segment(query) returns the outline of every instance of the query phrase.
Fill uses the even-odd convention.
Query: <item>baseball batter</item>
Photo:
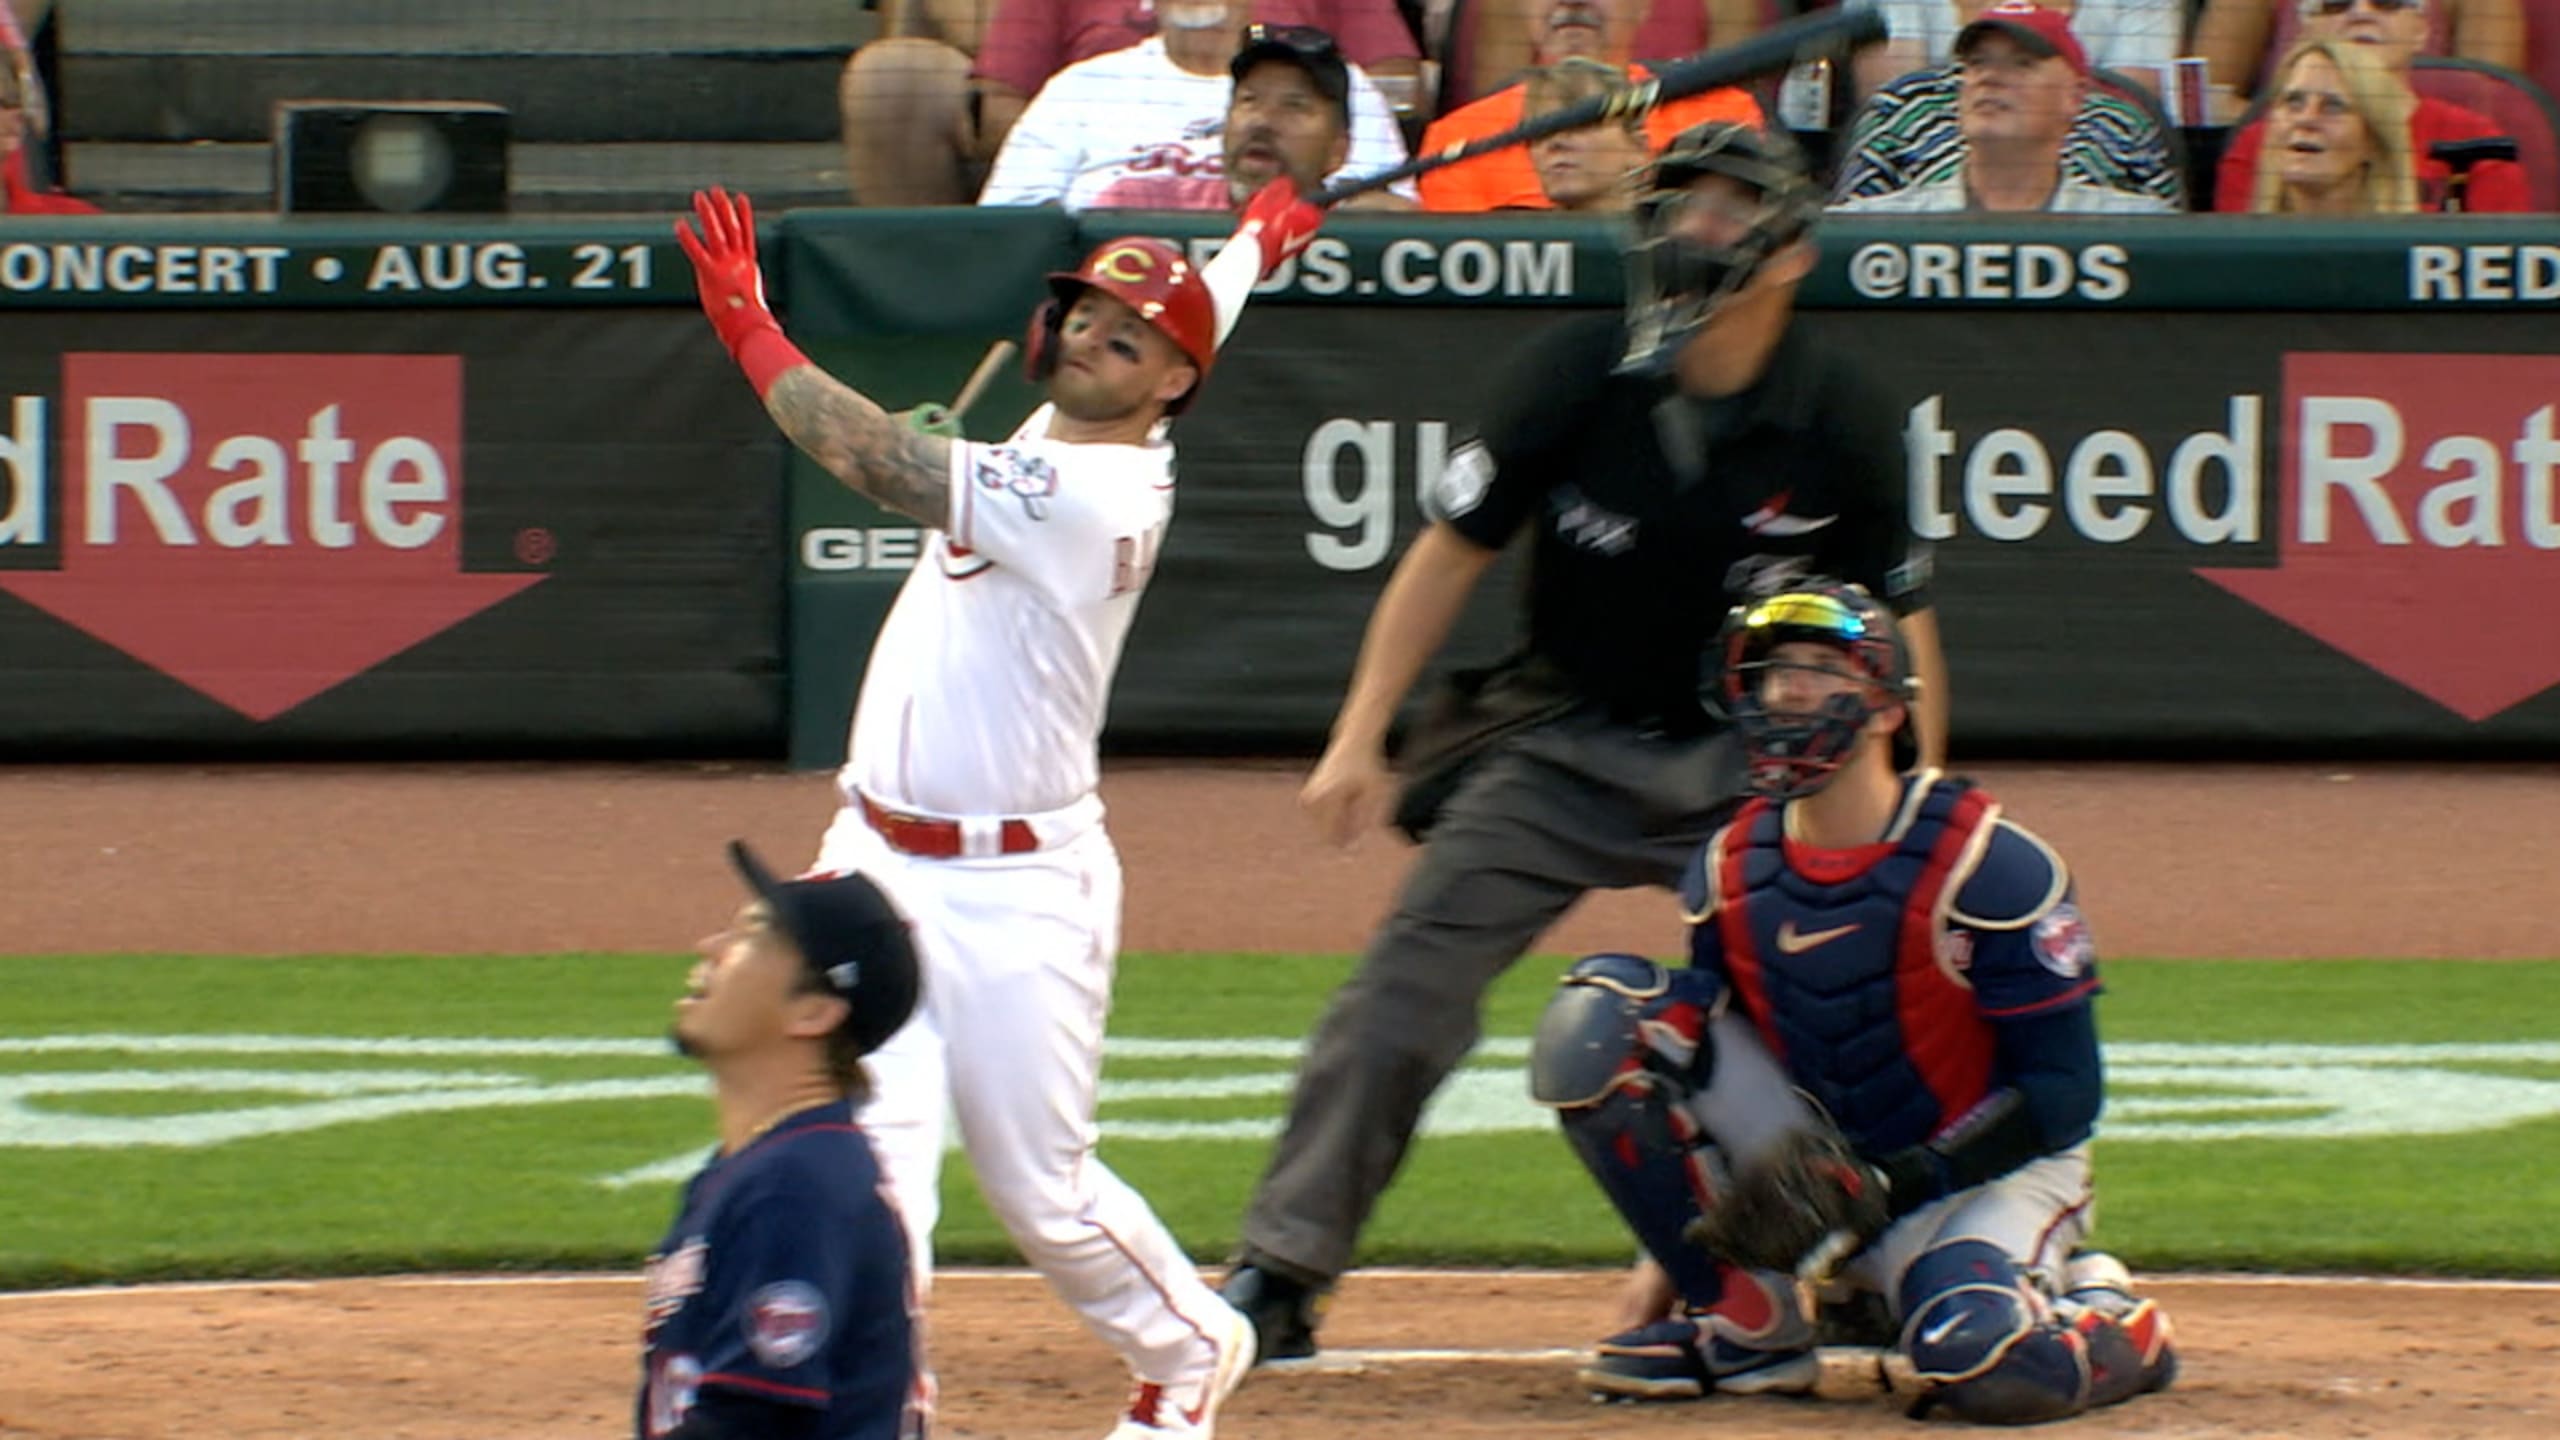
[[[1033,317],[1026,359],[1049,397],[1000,445],[915,431],[818,369],[785,338],[763,300],[747,203],[717,191],[696,197],[700,236],[678,224],[712,323],[786,435],[851,488],[935,531],[879,634],[857,703],[837,817],[822,839],[817,867],[873,874],[914,922],[925,980],[919,1012],[873,1059],[880,1092],[864,1115],[914,1238],[917,1275],[928,1276],[946,1097],[986,1200],[1026,1258],[1129,1366],[1137,1382],[1115,1440],[1211,1435],[1218,1405],[1255,1361],[1253,1326],[1209,1289],[1148,1204],[1095,1157],[1097,1084],[1119,932],[1121,873],[1097,793],[1099,732],[1122,645],[1163,543],[1174,497],[1174,454],[1166,424],[1192,401],[1255,282],[1311,240],[1322,214],[1279,179],[1248,205],[1233,239],[1200,270],[1172,246],[1147,238],[1105,242],[1076,270],[1051,276],[1054,298]]]
[[[1683,890],[1692,925],[1690,968],[1673,971],[1631,954],[1580,960],[1541,1019],[1531,1058],[1533,1093],[1558,1111],[1568,1140],[1670,1281],[1679,1302],[1668,1317],[1603,1340],[1581,1376],[1596,1395],[1683,1400],[1719,1391],[1811,1388],[1814,1336],[1783,1273],[1836,1272],[1839,1293],[1881,1296],[1930,1404],[1985,1424],[2049,1421],[2169,1385],[2177,1365],[2168,1320],[2110,1256],[2082,1251],[2094,1205],[2088,1145],[2103,1100],[2093,950],[2064,862],[1977,786],[1925,769],[1904,776],[1891,756],[1916,690],[1909,653],[1892,613],[1858,586],[1819,580],[1735,609],[1724,630],[1723,703],[1743,741],[1755,797],[1702,849]]]
[[[867,1086],[861,1059],[907,1021],[917,1000],[917,961],[907,926],[874,884],[858,874],[779,882],[744,846],[732,845],[732,859],[756,895],[720,933],[706,939],[673,1023],[675,1045],[712,1074],[722,1145],[684,1192],[677,1218],[647,1265],[644,1374],[635,1417],[640,1440],[735,1440],[748,1436],[833,1440],[917,1440],[929,1419],[932,1395],[921,1368],[907,1239],[855,1114]]]

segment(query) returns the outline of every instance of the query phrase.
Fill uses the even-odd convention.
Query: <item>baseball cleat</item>
[[[1803,1394],[1812,1392],[1820,1376],[1820,1361],[1809,1339],[1804,1344],[1765,1349],[1746,1345],[1715,1333],[1697,1317],[1678,1317],[1631,1329],[1598,1342],[1591,1359],[1577,1372],[1577,1378],[1598,1400],[1693,1401],[1711,1394]]]
[[[1255,1326],[1248,1316],[1226,1307],[1215,1342],[1216,1354],[1208,1370],[1188,1380],[1169,1384],[1139,1382],[1128,1408],[1104,1440],[1212,1440],[1218,1408],[1238,1388],[1255,1363],[1257,1351]]]
[[[1258,1364],[1267,1366],[1311,1359],[1319,1352],[1314,1333],[1324,1298],[1323,1291],[1250,1263],[1236,1265],[1221,1288],[1222,1297],[1252,1322],[1258,1340]]]

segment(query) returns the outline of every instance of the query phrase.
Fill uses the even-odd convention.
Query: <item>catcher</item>
[[[1983,1423],[2039,1423],[2167,1387],[2177,1371],[2169,1321],[2112,1257],[2082,1249],[2094,1204],[2088,1144],[2103,1099],[2093,949],[2061,858],[1971,782],[1904,770],[1916,681],[1893,615],[1860,587],[1818,580],[1733,610],[1721,636],[1720,700],[1744,742],[1754,797],[1707,843],[1685,878],[1692,965],[1676,971],[1628,954],[1593,955],[1575,964],[1541,1018],[1531,1057],[1532,1088],[1645,1248],[1662,1318],[1601,1341],[1579,1378],[1604,1398],[1694,1399],[1712,1392],[1810,1391],[1819,1371],[1804,1294],[1879,1299],[1925,1392],[1919,1402]]]

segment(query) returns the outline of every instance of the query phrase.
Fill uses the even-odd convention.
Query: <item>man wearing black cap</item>
[[[1330,34],[1309,26],[1242,25],[1242,0],[1221,7],[1206,6],[1212,25],[1186,29],[1167,10],[1164,32],[1140,45],[1073,64],[1051,79],[1010,132],[978,201],[982,205],[1062,204],[1067,209],[1228,209],[1242,205],[1228,187],[1226,169],[1241,158],[1260,183],[1287,166],[1305,193],[1331,174],[1364,175],[1391,168],[1407,158],[1403,137],[1375,84],[1344,59]],[[1412,205],[1409,181],[1371,203]]]
[[[861,1064],[915,1009],[920,975],[907,924],[870,880],[857,873],[781,882],[743,845],[732,844],[731,858],[755,894],[722,931],[705,939],[670,1032],[678,1051],[701,1062],[713,1078],[721,1146],[686,1189],[678,1218],[647,1265],[645,1366],[636,1427],[643,1440],[722,1440],[726,1437],[806,1437],[810,1440],[898,1440],[922,1433],[932,1397],[918,1360],[907,1236],[854,1111],[869,1091]]]

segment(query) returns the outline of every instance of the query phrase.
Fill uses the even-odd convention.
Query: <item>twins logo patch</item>
[[[777,1370],[794,1368],[811,1358],[828,1337],[830,1320],[827,1304],[815,1287],[797,1280],[777,1282],[757,1290],[748,1301],[746,1319],[747,1335],[752,1351],[764,1365]]]
[[[2090,929],[2074,904],[2065,900],[2036,921],[2030,935],[2030,946],[2038,961],[2053,973],[2067,980],[2077,980],[2089,974],[2095,958],[2094,941]]]
[[[1054,466],[1044,458],[1005,447],[991,447],[978,452],[972,469],[977,485],[990,491],[1009,492],[1020,500],[1028,517],[1035,521],[1046,521],[1049,499],[1058,492],[1059,480]]]

